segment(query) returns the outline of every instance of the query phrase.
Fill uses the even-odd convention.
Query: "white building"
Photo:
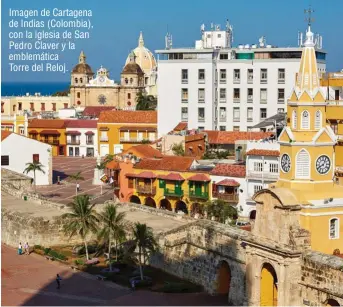
[[[67,124],[66,130],[67,142],[67,155],[79,157],[83,156],[88,157],[98,156],[97,144],[98,144],[97,124],[97,120],[70,120]]]
[[[223,130],[235,130],[246,131],[262,120],[277,113],[286,111],[286,101],[291,92],[300,63],[303,42],[299,41],[299,47],[293,47],[281,48],[270,45],[266,45],[265,38],[261,37],[257,45],[240,45],[236,48],[232,47],[232,28],[228,23],[225,30],[220,30],[220,26],[215,26],[209,31],[205,31],[205,27],[201,26],[202,39],[195,44],[195,48],[171,48],[172,43],[170,37],[166,37],[166,50],[156,50],[158,57],[158,130],[160,135],[168,133],[179,121],[188,122],[188,129]],[[326,71],[325,58],[326,54],[317,43],[317,54],[318,68],[321,73]]]
[[[26,164],[35,161],[40,162],[43,166],[44,173],[37,171],[36,174],[36,185],[47,185],[52,184],[52,177],[53,173],[52,166],[52,146],[24,136],[6,131],[2,131],[1,136],[1,167],[5,168],[18,173],[23,173],[27,166]],[[27,174],[30,178],[34,177],[33,171]]]

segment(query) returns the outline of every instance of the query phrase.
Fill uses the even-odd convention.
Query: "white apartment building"
[[[156,51],[158,58],[158,131],[160,136],[169,132],[179,121],[188,122],[188,129],[223,130],[235,130],[246,131],[260,121],[277,113],[286,111],[286,101],[294,85],[296,74],[299,70],[302,49],[299,41],[299,47],[291,47],[281,48],[266,44],[264,37],[260,38],[259,44],[249,45],[240,45],[236,48],[232,47],[232,28],[228,23],[225,30],[220,30],[220,26],[215,26],[209,31],[205,31],[204,24],[201,28],[202,38],[195,43],[195,48],[171,48],[171,36],[166,36],[166,49]],[[318,69],[322,74],[326,69],[325,57],[326,53],[321,49],[321,40],[318,39],[317,50]]]

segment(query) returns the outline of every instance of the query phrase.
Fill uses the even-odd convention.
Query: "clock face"
[[[324,155],[320,155],[316,161],[316,169],[318,173],[323,175],[328,173],[330,169],[331,165],[331,162],[328,156]]]
[[[285,154],[283,154],[281,158],[281,170],[282,168],[283,172],[288,173],[291,167],[291,161],[289,155]]]
[[[102,75],[100,78],[99,76],[99,80],[102,84],[105,80],[105,79]]]

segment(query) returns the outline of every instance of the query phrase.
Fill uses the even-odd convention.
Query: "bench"
[[[100,275],[96,275],[96,278],[99,280],[104,281],[108,278],[106,276]]]

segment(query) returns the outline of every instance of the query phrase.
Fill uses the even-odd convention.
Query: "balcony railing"
[[[184,191],[181,189],[177,189],[179,188],[173,189],[165,188],[164,191],[164,196],[169,196],[180,197],[184,195]]]
[[[182,79],[181,83],[182,81],[182,84],[187,84],[188,83],[188,79]]]
[[[248,76],[247,84],[248,82],[248,84],[252,84],[253,82],[253,77]]]
[[[240,78],[234,78],[233,83],[236,84],[240,84]]]
[[[140,186],[142,185],[137,185],[136,188],[137,192],[141,194],[146,194],[155,195],[156,193],[156,187],[150,186],[152,185],[148,185]]]
[[[190,198],[203,199],[208,199],[209,197],[209,193],[207,192],[203,192],[189,191],[189,196]]]
[[[80,140],[67,140],[67,144],[70,145],[80,145]]]
[[[59,145],[59,140],[50,140],[42,139],[39,141],[52,145]]]
[[[248,169],[247,174],[247,178],[250,179],[259,179],[259,180],[263,178],[266,179],[273,180],[277,180],[279,177],[279,173],[264,172],[250,171]]]
[[[268,79],[266,78],[261,78],[260,83],[263,84],[267,84],[268,83]]]
[[[135,143],[150,142],[148,143],[155,141],[155,140],[142,139],[138,138],[127,138],[123,137],[125,138],[120,138],[120,142],[123,143]]]
[[[108,136],[101,136],[100,139],[101,142],[107,142],[108,140]]]
[[[86,143],[88,145],[93,145],[94,143],[94,141],[92,140],[87,140]]]
[[[225,117],[221,116],[220,118],[219,116],[219,121],[222,122],[226,122],[227,119],[225,115]]]
[[[253,96],[252,95],[248,95],[247,101],[249,102],[253,102]]]
[[[240,101],[240,97],[234,97],[233,100],[234,103],[239,103]]]
[[[220,83],[222,84],[226,84],[227,80],[228,79],[220,79]]]
[[[283,78],[279,78],[278,80],[278,84],[284,84],[285,83],[285,79]]]
[[[285,98],[278,98],[278,103],[284,103],[285,102]]]
[[[216,191],[214,192],[213,193],[213,197],[221,200],[229,202],[233,202],[237,203],[239,200],[239,195],[237,194],[221,193],[220,193]]]

